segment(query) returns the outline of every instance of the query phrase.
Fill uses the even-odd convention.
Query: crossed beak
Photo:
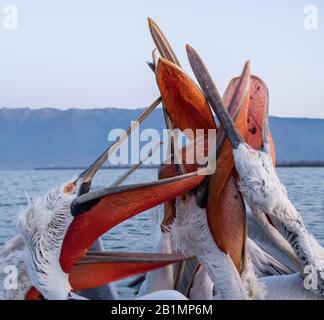
[[[221,126],[229,141],[232,148],[236,149],[243,143],[247,141],[252,148],[260,149],[262,146],[265,151],[271,152],[273,162],[275,162],[275,156],[274,147],[268,127],[268,91],[263,81],[249,74],[249,63],[247,63],[240,78],[232,79],[239,84],[236,87],[237,94],[232,96],[231,103],[226,110],[214,83],[206,67],[201,59],[194,49],[187,45],[187,53],[192,69],[207,100],[219,119]],[[218,156],[217,169],[215,175],[211,178],[209,200],[207,206],[207,213],[209,225],[215,241],[222,250],[230,254],[234,263],[239,271],[241,270],[241,264],[245,262],[244,255],[246,250],[244,248],[246,243],[245,212],[244,202],[236,184],[237,174],[234,168],[234,163],[231,150],[226,143],[223,148],[216,151],[222,151]],[[241,93],[247,78],[249,83],[249,89],[246,93],[246,99]],[[231,214],[235,211],[235,215]]]
[[[197,187],[204,178],[206,171],[202,169],[188,174],[150,183],[108,188],[89,192],[92,180],[95,175],[109,156],[110,147],[75,180],[74,184],[77,188],[78,196],[72,204],[71,211],[74,218],[66,233],[61,250],[60,264],[63,271],[72,275],[88,272],[102,270],[102,274],[89,280],[93,285],[88,283],[86,287],[73,283],[77,287],[86,288],[104,284],[138,272],[143,272],[185,259],[186,257],[156,257],[151,261],[123,260],[124,271],[108,277],[109,267],[105,273],[102,265],[113,266],[113,260],[105,261],[106,257],[100,257],[100,263],[95,263],[92,256],[92,262],[82,263],[82,268],[78,263],[86,255],[88,250],[95,240],[118,224],[137,214],[185,193]],[[139,119],[143,120],[161,101],[159,97]],[[30,292],[29,297],[39,296],[34,288]],[[83,277],[73,277],[79,279]]]
[[[200,88],[192,81],[180,67],[169,44],[161,31],[153,21],[149,20],[150,28],[154,41],[162,57],[158,60],[155,70],[156,77],[166,111],[174,125],[186,134],[186,129],[191,129],[195,132],[199,129],[205,132],[209,129],[217,129],[209,104]],[[225,202],[228,206],[222,206],[221,199],[215,198],[208,190],[208,181],[206,180],[200,188],[202,190],[207,188],[207,191],[202,191],[202,195],[209,192],[209,203],[218,201],[221,205],[215,215],[215,208],[211,206],[207,210],[208,220],[210,229],[217,244],[224,252],[230,252],[235,264],[239,269],[243,249],[245,229],[244,228],[244,218],[245,210],[243,202],[233,180],[228,181],[229,176],[232,172],[234,165],[233,166],[228,168],[228,174],[217,179],[215,185],[209,183],[209,189],[225,190],[225,195],[219,191],[219,195],[224,195]],[[224,100],[229,106],[229,110],[234,119],[239,118],[242,109],[246,109],[250,77],[249,70],[249,66],[247,65],[242,75],[241,80],[231,82],[227,94]],[[221,150],[225,140],[225,133],[223,129],[217,130],[217,157],[222,153],[225,157],[221,157],[220,162],[227,160],[226,156],[231,151]],[[175,210],[174,203],[166,203],[164,218],[163,224],[167,225],[172,222],[176,214]],[[160,178],[167,176],[173,176],[177,174],[175,168],[170,165],[164,165],[160,171]],[[234,216],[228,209],[233,206],[239,210]],[[188,136],[189,139],[196,139],[195,133],[193,136]],[[191,169],[185,162],[185,168],[189,171]],[[242,114],[240,118],[245,122]],[[221,172],[216,168],[217,173]],[[186,159],[183,155],[181,159]],[[227,170],[221,170],[223,173]]]
[[[79,197],[73,202],[71,210],[74,219],[69,228],[65,237],[61,251],[60,262],[63,271],[69,274],[70,282],[74,290],[77,291],[95,287],[130,276],[165,266],[172,263],[190,259],[179,255],[128,253],[87,252],[92,243],[102,235],[121,222],[137,214],[164,202],[169,201],[197,187],[203,180],[205,176],[197,171],[184,175],[168,178],[152,183],[110,188],[89,192],[92,180],[107,158],[107,150],[88,168],[80,174],[75,182],[78,187]],[[233,111],[230,107],[227,111],[207,69],[199,56],[191,47],[187,46],[189,60],[202,91],[181,69],[178,61],[166,39],[155,23],[149,18],[150,29],[159,51],[169,60],[163,59],[159,60],[155,70],[157,81],[166,110],[176,127],[184,130],[188,128],[194,129],[217,129],[209,104],[215,112],[233,148],[237,149],[244,140],[232,119],[242,107],[242,92],[234,92],[232,98]],[[210,227],[214,237],[219,238],[213,226],[216,220],[209,219]],[[230,182],[228,189],[232,195],[236,192],[235,185]],[[249,68],[247,63],[245,71]],[[217,227],[219,235],[219,225]],[[244,210],[244,204],[241,209]],[[244,71],[242,77],[244,79]]]
[[[226,135],[222,128],[217,129],[217,165],[216,172],[202,188],[207,188],[208,197],[207,204],[207,216],[210,230],[217,245],[225,252],[229,253],[238,269],[240,269],[245,238],[245,209],[243,201],[235,183],[235,179],[230,179],[235,164],[229,165],[233,160],[228,157],[231,152],[230,146],[224,145]],[[180,67],[165,59],[160,59],[155,70],[157,82],[162,96],[164,105],[174,125],[185,133],[185,129],[189,128],[193,130],[202,129],[206,132],[209,129],[216,129],[216,125],[209,105],[202,91],[185,73]],[[247,64],[240,78],[232,80],[225,94],[224,100],[233,119],[235,119],[243,132],[247,133],[247,113],[249,98],[250,78],[249,65]],[[166,208],[163,223],[167,225],[174,220],[175,213],[174,203],[169,203]],[[177,171],[169,165],[161,168],[160,177],[175,175]]]
[[[264,138],[267,122],[262,123],[259,118],[263,116],[263,120],[267,120],[267,90],[263,83],[258,79],[251,77],[248,63],[246,64],[241,77],[232,80],[222,100],[207,70],[199,56],[191,47],[187,45],[187,51],[190,63],[203,93],[187,75],[182,70],[168,42],[162,32],[153,21],[149,20],[150,30],[156,45],[162,57],[155,65],[155,71],[158,85],[162,96],[165,109],[176,127],[183,131],[187,128],[200,129],[217,128],[208,104],[212,107],[222,126],[217,131],[217,166],[216,173],[210,178],[207,205],[207,213],[209,226],[215,241],[222,250],[229,253],[239,271],[241,267],[246,238],[245,217],[245,209],[244,202],[236,184],[237,176],[230,148],[236,148],[246,140],[250,143],[251,147],[257,147],[260,142],[260,127],[262,132],[261,143]],[[176,174],[174,168],[163,166],[160,173],[161,177]],[[165,216],[165,223],[172,221],[176,210],[169,210],[170,214]],[[258,85],[259,89],[253,92],[252,83]],[[264,96],[260,97],[259,88],[263,89]],[[253,98],[259,98],[259,104],[254,103]],[[250,132],[249,124],[257,126],[257,129],[252,127]],[[227,136],[230,143],[225,144]],[[229,107],[224,109],[224,104]]]

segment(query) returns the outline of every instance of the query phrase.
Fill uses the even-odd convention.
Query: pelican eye
[[[64,189],[64,193],[68,194],[72,194],[74,192],[75,188],[75,183],[70,183],[66,185],[65,185]]]

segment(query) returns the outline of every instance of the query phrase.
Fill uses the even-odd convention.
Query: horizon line
[[[0,111],[3,110],[28,110],[32,111],[51,110],[65,112],[73,110],[80,111],[86,111],[95,110],[93,111],[102,110],[112,109],[117,110],[123,110],[134,111],[141,110],[146,108],[146,106],[142,107],[133,108],[119,107],[92,107],[84,108],[72,107],[68,108],[52,107],[39,107],[35,108],[31,107],[0,107]],[[318,120],[324,120],[324,118],[317,117],[297,116],[291,116],[271,115],[270,113],[269,117],[275,118],[290,119],[297,119]],[[158,106],[157,109],[162,109],[162,106]]]

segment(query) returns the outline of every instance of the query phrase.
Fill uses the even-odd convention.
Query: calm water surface
[[[0,171],[0,246],[10,238],[16,234],[16,230],[17,216],[22,208],[26,205],[25,191],[33,198],[43,194],[47,190],[67,181],[78,174],[79,171],[70,170],[36,171],[31,170],[29,171]],[[291,200],[303,216],[306,224],[323,246],[324,244],[324,168],[278,168],[277,171],[281,180],[285,184]],[[119,225],[103,237],[104,245],[106,250],[131,251],[152,251],[154,244],[154,237],[152,233],[157,210],[154,209],[143,213]],[[124,172],[121,168],[112,170],[104,170],[99,173],[94,182],[94,188],[107,187],[117,179]],[[134,183],[150,181],[156,179],[157,173],[156,169],[141,169],[134,173],[125,183]],[[117,283],[118,290],[122,298],[129,298],[134,296],[134,291],[126,286],[131,279],[128,279]]]

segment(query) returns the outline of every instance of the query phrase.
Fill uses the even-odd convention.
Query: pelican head
[[[69,181],[58,187],[51,190],[44,195],[38,198],[33,202],[29,202],[28,206],[23,210],[18,223],[18,227],[25,242],[27,248],[26,252],[29,263],[27,264],[30,277],[33,283],[44,296],[48,299],[65,299],[70,291],[71,287],[68,278],[68,274],[62,270],[59,260],[63,241],[69,227],[73,219],[71,212],[71,207],[74,200],[81,194],[88,191],[94,176],[101,166],[100,157],[86,170],[76,178]]]
[[[62,271],[59,261],[60,254],[63,241],[68,228],[73,219],[71,212],[71,205],[76,196],[76,188],[74,183],[70,182],[59,187],[53,189],[43,196],[38,198],[32,203],[27,206],[20,217],[18,224],[19,229],[24,239],[27,249],[26,249],[28,272],[32,282],[43,294],[48,299],[65,299],[68,295],[71,289],[68,279],[68,274]]]
[[[28,205],[21,215],[18,225],[26,246],[25,255],[28,272],[32,285],[47,299],[67,299],[72,289],[82,290],[105,284],[139,272],[143,272],[181,260],[184,257],[146,257],[141,254],[129,257],[104,256],[96,255],[84,261],[87,251],[95,240],[119,223],[139,213],[175,197],[196,187],[204,177],[196,173],[149,183],[101,189],[81,194],[86,182],[89,187],[89,175],[83,173],[77,178],[59,187],[55,188]],[[115,266],[116,261],[123,266]],[[94,171],[86,171],[92,175]],[[89,280],[89,274],[94,274]]]
[[[214,109],[229,139],[233,149],[233,155],[236,168],[239,174],[240,182],[240,189],[245,199],[252,210],[257,215],[265,213],[269,216],[273,225],[284,237],[290,244],[300,263],[304,267],[311,267],[316,273],[318,277],[318,287],[314,289],[314,292],[324,297],[323,255],[321,247],[315,238],[308,232],[301,216],[289,199],[285,188],[280,182],[273,165],[270,148],[268,122],[268,106],[265,110],[263,117],[262,145],[260,150],[254,149],[247,145],[238,132],[234,124],[222,104],[213,81],[200,57],[190,46],[187,50],[191,66],[204,93],[210,104]]]
[[[280,182],[273,165],[270,149],[268,117],[268,105],[265,109],[263,117],[262,140],[262,147],[258,150],[253,148],[248,145],[241,136],[227,111],[224,107],[216,87],[206,67],[201,59],[194,49],[187,45],[187,52],[191,66],[200,85],[208,101],[215,112],[233,148],[233,155],[236,169],[239,175],[240,181],[239,180],[240,190],[248,204],[254,212],[265,213],[270,215],[273,220],[281,220],[287,224],[289,217],[278,214],[281,201],[283,197],[287,199],[287,192],[284,186]]]

